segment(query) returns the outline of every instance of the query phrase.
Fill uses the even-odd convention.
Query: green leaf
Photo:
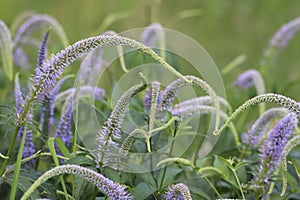
[[[217,168],[222,171],[222,173],[224,180],[231,184],[233,186],[237,188],[239,188],[238,183],[237,183],[232,171],[230,170],[234,170],[232,166],[231,162],[224,158],[219,156],[215,156],[214,165]]]
[[[300,177],[300,166],[296,160],[291,157],[290,158],[291,163],[292,161],[292,165],[293,165],[298,176],[299,179]]]
[[[19,176],[18,178],[18,182],[16,183],[18,190],[19,188],[22,192],[26,192],[28,189],[32,184],[32,182],[28,178],[23,176]],[[12,187],[13,183],[13,176],[14,175],[10,174],[9,175],[5,181],[7,183],[11,185]],[[39,198],[38,191],[37,189],[36,191],[35,191],[31,194],[31,198],[33,199],[37,199]]]
[[[296,181],[295,177],[290,174],[289,172],[282,170],[280,170],[280,171],[282,175],[282,176],[286,178],[288,183],[292,189],[293,190],[297,189],[296,188]]]
[[[95,162],[91,159],[85,156],[76,155],[78,156],[71,158],[64,163],[67,164],[74,164],[84,166],[89,166],[89,168],[96,169],[94,166],[95,166]]]
[[[76,177],[75,182],[75,190],[74,190],[75,192],[74,197],[75,195],[75,199],[80,199],[80,197],[84,194],[84,190],[88,184],[89,182],[82,177]]]
[[[52,155],[54,162],[56,166],[59,166],[59,162],[55,148],[54,142],[56,141],[59,148],[63,154],[65,153],[68,158],[69,155],[69,159],[71,157],[69,153],[68,155],[68,151],[67,149],[60,139],[52,137],[48,139],[48,147]],[[65,195],[65,198],[68,199],[68,195],[67,191],[63,177],[64,176],[60,176],[59,178],[62,185],[63,190]]]
[[[71,158],[71,155],[66,147],[60,138],[56,138],[52,137],[53,138],[49,138],[48,143],[49,145],[49,140],[51,145],[55,143],[53,142],[55,141],[59,149],[64,156],[68,158]]]
[[[166,172],[164,178],[162,186],[159,188],[164,188],[171,184],[175,179],[176,176],[184,170],[182,169],[177,167],[171,166],[166,168]],[[157,180],[159,184],[160,183],[162,182],[162,178],[164,169],[160,170]]]
[[[152,194],[155,193],[156,189],[155,187],[154,189],[154,187],[143,182],[139,183],[135,188],[133,194],[134,199],[145,199]]]
[[[194,199],[205,199],[210,200],[211,198],[209,195],[199,188],[193,187],[194,186],[189,186],[189,191],[190,189],[192,197],[195,196],[192,194],[196,194],[197,196],[197,198],[192,198]],[[202,198],[199,198],[200,197]]]
[[[135,174],[140,178],[142,179],[142,182],[144,182],[148,184],[148,185],[152,187],[156,187],[156,184],[154,179],[151,173],[140,173],[146,171],[147,171],[147,169],[140,165],[137,165],[133,163],[132,164],[123,162],[111,162],[112,165],[119,165],[125,167],[125,169],[126,169]]]

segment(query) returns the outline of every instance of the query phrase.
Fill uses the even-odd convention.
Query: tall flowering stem
[[[160,83],[155,81],[151,85],[151,102],[149,116],[149,127],[148,131],[152,131],[154,127],[154,122],[155,116],[157,109],[157,104],[160,92]],[[147,135],[146,140],[148,151],[151,152],[151,147],[150,140],[152,135],[151,133]]]
[[[37,76],[37,83],[32,86],[31,90],[31,94],[27,96],[25,104],[23,106],[23,111],[18,117],[16,124],[17,124],[13,138],[8,150],[7,157],[11,156],[12,152],[19,129],[23,126],[25,122],[24,120],[30,107],[32,103],[36,98],[37,95],[49,94],[49,93],[56,84],[56,83],[60,78],[64,69],[77,59],[79,57],[97,47],[102,46],[111,46],[122,45],[130,47],[135,48],[149,55],[154,58],[157,62],[161,64],[165,67],[172,73],[176,75],[186,81],[189,82],[184,76],[173,68],[164,60],[160,57],[150,48],[134,40],[124,37],[116,35],[99,35],[101,36],[91,37],[77,42],[49,58],[43,62],[43,67],[41,71],[40,76]],[[0,176],[4,173],[8,160],[9,159],[5,159],[2,166],[0,170]]]
[[[129,89],[121,96],[116,105],[110,116],[99,132],[96,137],[96,145],[98,149],[97,154],[97,159],[100,163],[101,165],[106,166],[108,163],[110,158],[109,157],[109,153],[111,153],[110,149],[108,148],[113,148],[117,147],[117,145],[116,141],[119,141],[121,138],[121,127],[123,122],[132,98],[135,95],[146,88],[147,84],[143,78],[144,77],[142,77],[143,81],[143,83],[138,85],[133,86]],[[141,76],[143,75],[141,73],[140,76]]]
[[[73,174],[82,177],[88,181],[94,183],[97,188],[112,200],[129,200],[133,199],[133,198],[123,185],[118,184],[98,173],[94,171],[87,168],[76,165],[62,165],[51,169],[38,178],[24,194],[21,199],[21,200],[25,200],[29,198],[33,191],[36,189],[43,183],[49,179],[56,176],[63,174]]]
[[[300,116],[300,105],[294,100],[288,97],[278,94],[271,93],[267,93],[267,94],[260,95],[248,100],[234,111],[234,113],[226,120],[224,124],[216,133],[217,134],[219,134],[221,132],[235,119],[244,111],[250,107],[258,104],[264,102],[270,102],[275,103],[279,105],[288,109],[289,111],[294,112],[295,112],[298,117]]]
[[[268,185],[271,176],[276,169],[280,164],[283,156],[285,155],[284,151],[287,143],[293,131],[296,127],[298,123],[298,117],[295,113],[291,112],[286,116],[279,121],[272,130],[268,138],[264,142],[260,149],[260,159],[259,174],[257,178],[259,185]]]

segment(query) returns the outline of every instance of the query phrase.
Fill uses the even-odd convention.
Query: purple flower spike
[[[166,200],[192,200],[190,192],[188,188],[185,184],[181,183],[179,183],[170,187],[170,188],[166,195]]]
[[[266,132],[270,125],[270,122],[275,118],[283,117],[288,114],[288,110],[284,108],[271,108],[265,112],[259,117],[246,134],[245,134],[243,139],[244,143],[248,144],[251,148],[255,148],[256,147],[260,144],[263,139],[263,136]]]
[[[282,26],[279,30],[279,31],[275,33],[275,34],[270,41],[270,47],[278,48],[279,49],[285,47],[290,40],[292,39],[296,32],[298,32],[300,28],[300,17],[297,18],[292,20]]]
[[[58,127],[54,137],[61,138],[61,139],[66,146],[66,147],[70,147],[72,145],[72,141],[71,140],[73,137],[72,129],[71,125],[72,119],[73,103],[74,102],[70,101],[62,116],[58,125]]]
[[[296,127],[298,123],[298,119],[296,114],[292,112],[293,113],[290,113],[279,121],[272,130],[270,134],[263,144],[259,151],[260,151],[260,165],[259,172],[260,176],[258,176],[260,179],[261,183],[267,184],[272,174],[280,163],[281,159],[284,154],[284,149],[293,131]]]
[[[264,82],[262,78],[260,73],[256,70],[255,70],[251,69],[253,70],[248,70],[243,73],[239,75],[235,83],[237,86],[243,89],[247,89],[253,86],[257,87],[256,88],[257,94],[263,94],[265,93],[265,89]]]

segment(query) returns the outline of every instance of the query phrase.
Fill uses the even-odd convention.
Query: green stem
[[[242,188],[238,177],[235,170],[232,168],[231,169],[232,171],[238,184],[241,194],[243,199],[245,199],[244,193]]]
[[[203,177],[205,180],[211,187],[217,195],[219,199],[222,199],[221,195],[219,193],[212,183],[211,182],[207,177]]]
[[[16,164],[16,166],[13,179],[11,192],[10,195],[10,200],[14,200],[16,195],[17,190],[17,186],[20,170],[21,163],[23,152],[24,145],[26,136],[26,127],[25,127],[23,135],[21,141],[20,147],[18,153]]]
[[[5,170],[8,163],[8,161],[11,156],[15,142],[16,142],[16,139],[20,128],[17,126],[15,130],[15,132],[13,136],[12,141],[9,147],[8,151],[6,155],[7,158],[8,156],[8,159],[5,159],[0,170],[0,176],[2,176],[3,175]]]

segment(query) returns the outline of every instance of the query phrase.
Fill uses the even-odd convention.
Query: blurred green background
[[[111,14],[122,11],[128,11],[130,16],[120,20],[112,24],[108,28],[117,32],[121,32],[133,28],[144,27],[153,22],[160,22],[164,27],[177,30],[191,37],[200,43],[206,49],[218,66],[221,69],[236,56],[243,53],[247,56],[247,60],[235,70],[223,77],[229,94],[231,90],[235,91],[230,97],[236,100],[235,103],[239,104],[249,97],[249,91],[240,91],[234,87],[233,82],[238,74],[247,69],[254,68],[258,68],[264,50],[268,45],[270,37],[279,29],[281,25],[294,18],[300,15],[300,1],[296,0],[290,0],[286,1],[278,0],[267,1],[255,0],[250,1],[242,0],[191,0],[187,1],[173,0],[127,0],[125,1],[117,0],[43,0],[0,0],[0,18],[10,25],[16,16],[23,11],[28,10],[34,10],[40,13],[46,13],[52,15],[64,26],[71,43],[83,38],[96,34],[96,30],[100,27],[105,17]],[[289,81],[300,79],[299,73],[300,55],[299,57],[300,45],[300,35],[298,34],[277,56],[273,65],[269,70],[269,76],[272,78],[275,85],[268,85],[268,91],[281,92],[296,99],[300,99],[297,88],[300,84],[286,89]],[[190,9],[200,9],[199,15],[179,19],[178,16],[184,14],[183,12]]]

